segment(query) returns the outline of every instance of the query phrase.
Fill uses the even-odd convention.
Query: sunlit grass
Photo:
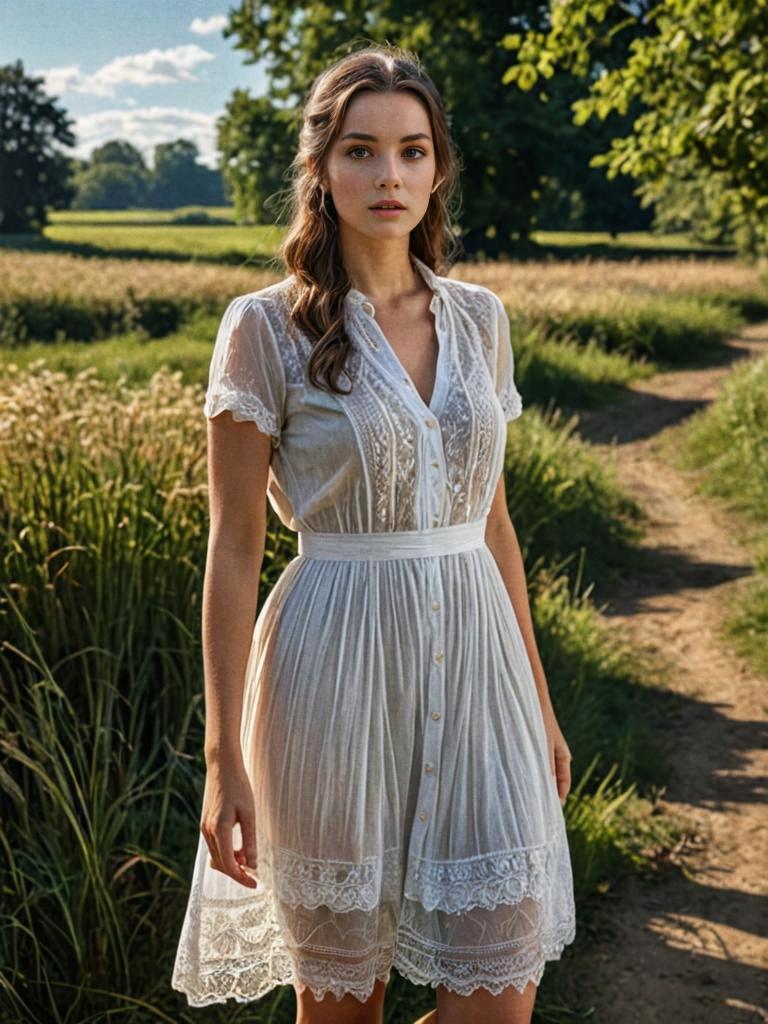
[[[747,318],[768,313],[768,291],[758,270],[730,261],[660,261],[634,266],[603,261],[581,264],[506,262],[492,265],[461,265],[451,269],[449,276],[486,285],[498,293],[506,305],[515,337],[536,330],[540,342],[570,339],[586,347],[591,343],[609,352],[621,352],[632,358],[676,363],[710,359],[722,340]],[[96,340],[137,329],[157,338],[177,331],[200,311],[219,316],[232,297],[254,291],[281,280],[286,274],[277,265],[264,269],[141,259],[96,259],[68,254],[20,252],[0,250],[0,351],[38,341]]]
[[[757,670],[768,675],[768,496],[768,354],[760,359],[736,366],[724,383],[716,399],[706,408],[694,414],[677,435],[674,448],[670,445],[670,454],[681,467],[699,471],[699,491],[723,498],[731,510],[747,519],[741,537],[753,553],[758,573],[753,579],[743,581],[734,608],[727,618],[726,630],[738,651],[749,659]]]
[[[255,226],[187,225],[106,224],[88,223],[80,224],[68,223],[46,227],[45,236],[52,242],[93,247],[108,255],[113,250],[140,252],[161,255],[175,253],[191,259],[219,259],[226,256],[232,260],[245,260],[255,257],[270,258],[282,232],[275,229]]]
[[[540,230],[532,232],[531,238],[540,245],[553,245],[579,248],[591,246],[610,247],[618,250],[625,249],[637,250],[642,249],[654,250],[663,249],[675,250],[708,251],[713,253],[730,251],[730,247],[698,242],[683,232],[657,233],[650,231],[621,231],[617,232],[599,231],[553,231]]]
[[[49,212],[49,220],[52,226],[66,225],[143,223],[162,224],[169,224],[176,218],[191,212],[202,212],[213,218],[228,220],[234,224],[234,208],[230,206],[207,206],[191,205],[172,209],[144,208],[133,208],[125,210],[59,210]]]

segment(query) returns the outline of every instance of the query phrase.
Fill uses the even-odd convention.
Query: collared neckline
[[[411,252],[409,257],[414,267],[420,274],[434,294],[429,309],[433,309],[437,298],[444,296],[444,286],[440,277],[430,267]],[[345,297],[345,303],[355,306],[366,304],[371,315],[375,315],[375,306],[366,294],[351,286]]]

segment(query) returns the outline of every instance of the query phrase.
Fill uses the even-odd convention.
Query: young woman
[[[528,1022],[546,960],[557,959],[576,933],[571,867],[562,806],[570,785],[570,752],[556,720],[534,638],[521,555],[507,508],[503,470],[507,423],[521,414],[506,312],[492,290],[439,274],[452,241],[447,205],[458,176],[442,99],[414,55],[393,47],[370,46],[335,62],[314,82],[305,105],[296,169],[293,218],[280,253],[291,276],[233,300],[223,315],[212,358],[205,405],[209,434],[210,532],[203,604],[207,774],[197,859],[172,981],[192,1005],[258,999],[278,984],[295,985],[299,1024],[381,1024],[385,986],[393,967],[414,983],[435,987],[437,1007],[425,1020],[447,1024]],[[298,532],[298,549],[253,620],[265,540],[266,495],[285,527]]]

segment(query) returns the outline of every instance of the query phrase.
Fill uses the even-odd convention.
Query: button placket
[[[434,810],[442,736],[442,718],[444,691],[444,674],[445,653],[443,647],[443,628],[441,575],[439,569],[439,558],[435,557],[431,561],[428,577],[428,606],[431,614],[427,636],[430,646],[430,663],[428,677],[427,707],[429,715],[425,722],[421,779],[418,796],[418,820],[421,824],[420,834],[421,838],[429,826]]]
[[[421,415],[423,455],[430,470],[423,479],[423,484],[427,489],[426,499],[427,525],[435,528],[443,524],[450,503],[440,423],[433,409],[440,406],[444,387],[445,361],[451,357],[446,347],[450,345],[450,339],[441,335],[439,356],[437,361],[435,382],[430,403],[426,405],[416,391],[410,378],[404,373],[401,365],[388,343],[383,346],[377,338],[387,341],[375,319],[375,306],[354,290],[354,302],[358,310],[360,330],[369,348],[375,351],[385,350],[387,357],[385,365],[390,376],[397,368],[397,379],[406,385],[412,404],[420,409]],[[436,314],[436,324],[439,317],[438,296],[434,295],[431,305]]]

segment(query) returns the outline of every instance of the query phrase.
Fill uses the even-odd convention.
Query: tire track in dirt
[[[638,501],[648,515],[642,570],[594,594],[607,626],[663,660],[665,686],[682,697],[678,731],[674,734],[673,777],[669,778],[662,805],[694,822],[695,832],[676,857],[677,868],[655,883],[632,879],[611,911],[602,912],[597,936],[579,978],[579,1001],[594,1006],[594,1024],[765,1024],[768,1020],[768,694],[768,681],[752,673],[745,660],[734,654],[721,638],[720,625],[738,588],[749,584],[753,570],[747,551],[735,540],[748,529],[729,515],[718,501],[694,494],[696,475],[678,471],[667,462],[660,444],[677,425],[713,399],[736,362],[768,353],[768,322],[749,326],[727,343],[731,356],[727,365],[660,374],[633,385],[622,402],[580,414],[578,432],[614,462],[620,482]]]

